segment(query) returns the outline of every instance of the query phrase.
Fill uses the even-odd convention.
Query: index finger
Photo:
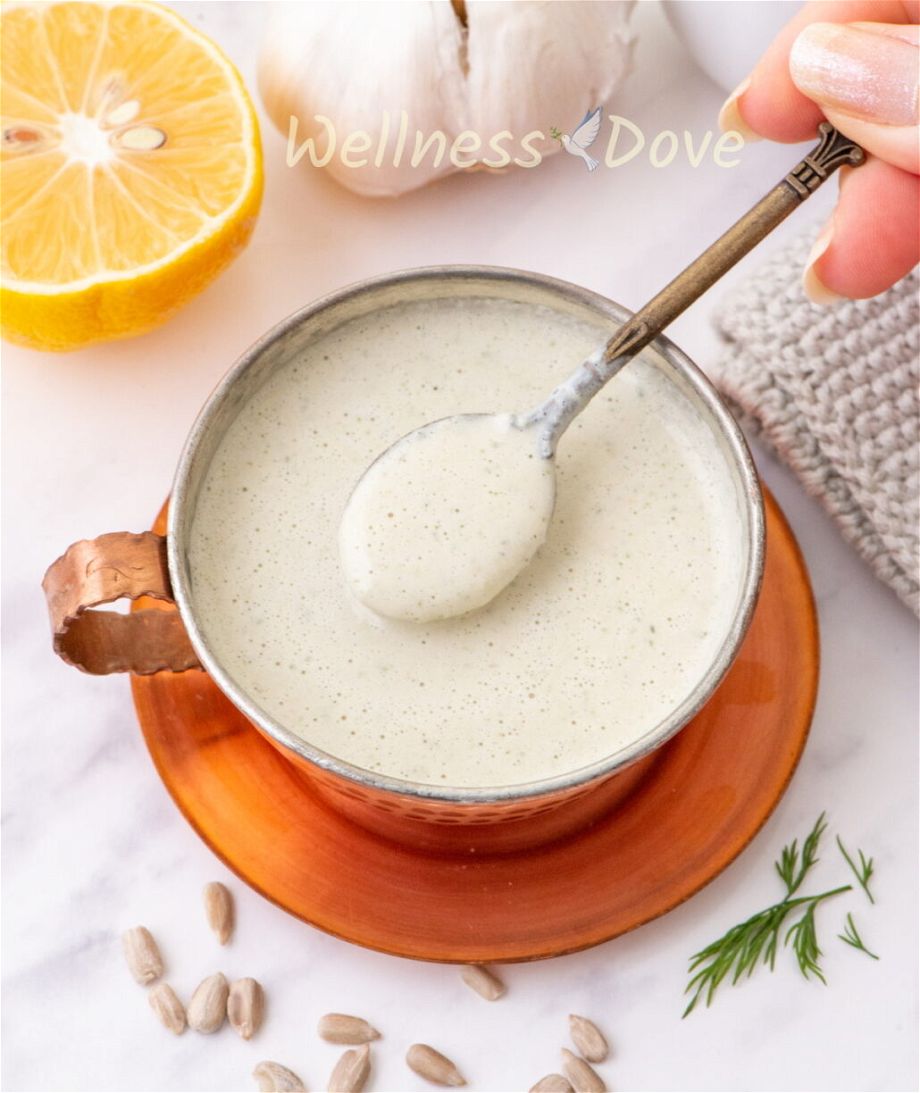
[[[781,30],[747,79],[728,100],[720,115],[719,124],[724,129],[735,129],[779,142],[798,142],[814,137],[817,124],[824,118],[820,108],[797,89],[789,74],[789,54],[796,37],[806,26],[816,22],[846,23],[864,21],[879,23],[903,24],[920,21],[920,0],[816,0],[807,5]]]

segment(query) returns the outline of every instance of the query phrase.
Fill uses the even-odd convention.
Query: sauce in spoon
[[[394,619],[428,622],[462,615],[485,605],[501,592],[531,560],[546,538],[555,502],[555,471],[551,460],[539,457],[536,426],[520,427],[512,415],[471,414],[441,419],[403,437],[382,454],[361,478],[347,503],[340,528],[340,553],[347,584],[357,599],[376,613]]]

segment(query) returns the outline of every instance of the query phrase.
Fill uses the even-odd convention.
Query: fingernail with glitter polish
[[[749,76],[738,85],[723,105],[719,113],[718,122],[719,127],[722,132],[734,131],[739,133],[747,143],[757,141],[762,138],[746,123],[741,115],[738,102],[751,85],[751,77]]]
[[[811,302],[820,305],[834,305],[839,303],[845,298],[830,289],[821,281],[814,267],[829,247],[833,237],[833,223],[829,222],[823,229],[815,241],[808,256],[802,280],[802,286],[805,294]]]
[[[797,87],[811,99],[826,107],[867,121],[896,126],[917,124],[918,118],[918,62],[920,51],[915,45],[900,38],[843,25],[824,23],[814,23],[805,28],[795,40],[790,55],[790,73]]]

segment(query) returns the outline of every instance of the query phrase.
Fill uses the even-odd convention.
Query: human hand
[[[805,292],[815,303],[833,303],[842,298],[867,298],[883,291],[909,272],[920,258],[920,144],[918,140],[918,85],[920,73],[920,0],[819,0],[807,4],[782,30],[746,80],[730,95],[718,119],[722,130],[737,130],[749,140],[762,138],[795,143],[812,137],[822,116],[869,153],[863,167],[841,169],[839,198],[833,215],[814,244],[802,279]]]

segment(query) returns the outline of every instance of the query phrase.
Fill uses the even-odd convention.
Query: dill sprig
[[[869,888],[869,882],[873,873],[874,867],[873,858],[867,859],[860,848],[857,852],[860,860],[859,868],[854,862],[838,835],[836,839],[839,848],[856,879],[865,892],[871,903],[874,904],[874,898]]]
[[[784,847],[779,860],[774,863],[777,872],[787,888],[787,896],[791,896],[797,891],[808,872],[818,860],[817,852],[820,839],[826,827],[825,812],[821,812],[812,830],[804,841],[800,856],[797,840]]]
[[[812,975],[826,983],[819,961],[822,954],[817,942],[815,912],[823,901],[853,889],[851,885],[842,886],[814,895],[799,896],[795,895],[810,870],[818,860],[817,852],[822,834],[827,827],[823,811],[799,850],[798,839],[784,847],[774,868],[787,889],[783,900],[757,913],[731,929],[691,958],[689,969],[690,979],[685,991],[691,997],[682,1017],[689,1015],[701,999],[709,1006],[719,985],[728,978],[735,985],[745,975],[750,976],[759,964],[767,965],[773,971],[783,927],[792,913],[801,910],[800,916],[787,930],[783,943],[791,946],[802,974],[807,978]]]
[[[864,952],[870,957],[875,960],[881,959],[866,947],[857,930],[851,913],[847,913],[846,924],[843,934],[836,935],[843,941],[854,948]]]
[[[693,993],[683,1016],[689,1015],[703,995],[708,1008],[719,985],[731,974],[731,984],[736,984],[745,975],[750,976],[759,962],[773,970],[783,925],[792,911],[804,906],[805,910],[800,919],[790,927],[785,939],[786,945],[793,938],[793,949],[800,969],[806,978],[811,974],[826,982],[818,963],[821,953],[816,941],[814,915],[819,903],[853,888],[849,884],[812,896],[788,898],[754,915],[728,932],[691,958],[689,972],[693,974],[684,993]]]
[[[817,942],[815,923],[815,910],[821,899],[809,903],[800,919],[792,925],[786,935],[785,945],[792,939],[794,952],[801,971],[806,980],[811,973],[826,985],[826,980],[819,964],[819,960],[822,954]]]

